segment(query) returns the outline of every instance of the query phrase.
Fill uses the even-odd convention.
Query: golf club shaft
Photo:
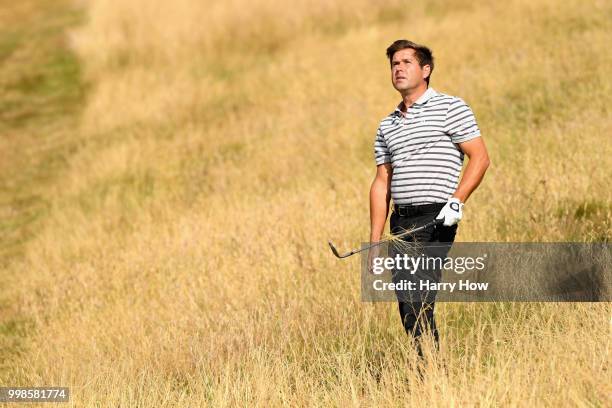
[[[422,226],[403,232],[385,240],[379,241],[360,249],[358,252],[361,252],[391,241],[395,239],[404,237],[404,236],[412,234],[421,231],[430,227],[436,225],[440,224],[442,220],[434,220]]]
[[[340,255],[330,241],[329,244],[331,248],[334,255],[340,258],[345,258],[372,248],[383,244],[389,242],[394,239],[400,238],[420,231],[429,228],[429,227],[441,224],[444,221],[441,219],[436,219],[424,225],[398,234],[391,238],[373,243],[365,247],[351,251],[348,254]]]

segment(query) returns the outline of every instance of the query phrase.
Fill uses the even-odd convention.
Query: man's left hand
[[[461,220],[462,216],[462,209],[464,204],[458,199],[454,197],[451,197],[442,209],[436,218],[437,219],[443,219],[443,225],[448,227],[452,226],[456,224]]]

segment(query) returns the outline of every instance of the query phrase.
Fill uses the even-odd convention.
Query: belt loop
[[[399,216],[404,216],[404,214],[405,214],[403,210],[404,208],[401,206],[397,204],[394,204],[394,209],[395,213]]]

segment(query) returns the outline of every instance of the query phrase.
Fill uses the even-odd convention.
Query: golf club
[[[349,252],[344,254],[340,254],[330,240],[328,243],[334,255],[338,258],[346,258],[361,252],[380,245],[387,242],[391,241],[393,239],[400,238],[404,236],[412,234],[428,228],[434,226],[442,224],[444,220],[442,219],[436,219],[424,225],[401,233],[391,238],[374,243],[360,249],[353,250]]]

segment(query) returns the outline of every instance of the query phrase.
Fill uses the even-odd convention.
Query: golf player
[[[402,99],[397,108],[380,122],[374,142],[374,150],[377,169],[370,191],[371,242],[378,242],[381,238],[388,214],[391,198],[394,204],[390,222],[391,233],[396,234],[438,219],[443,223],[401,239],[409,242],[414,241],[422,243],[448,243],[448,250],[454,240],[458,223],[462,218],[464,204],[480,183],[489,165],[488,154],[473,113],[469,106],[460,98],[438,92],[428,85],[434,68],[434,61],[431,50],[425,46],[406,40],[397,40],[387,48],[386,54],[389,59],[392,85],[400,94]],[[424,331],[431,330],[437,345],[438,337],[434,316],[434,301],[430,298],[426,300],[405,300],[398,297],[400,317],[406,332],[418,340]],[[469,161],[460,181],[464,155],[468,155]]]

